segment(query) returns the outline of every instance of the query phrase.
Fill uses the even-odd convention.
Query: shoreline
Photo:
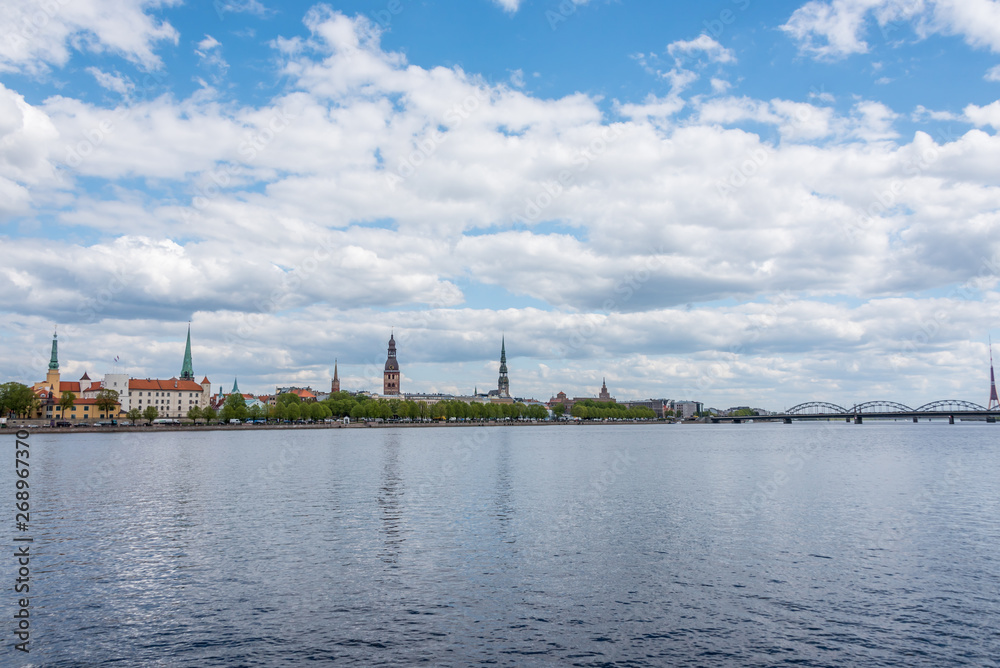
[[[226,424],[194,425],[136,425],[97,427],[50,427],[37,425],[33,426],[8,424],[6,429],[0,429],[0,435],[7,433],[14,434],[22,429],[31,434],[68,433],[167,433],[201,431],[313,430],[322,429],[449,428],[497,427],[554,426],[586,426],[609,425],[621,426],[638,425],[667,425],[676,423],[659,420],[651,420],[646,422],[578,421],[519,421],[499,422],[493,421],[483,422],[379,423],[353,422],[347,425],[338,422],[330,424],[252,424],[230,425]],[[694,422],[684,424],[700,424]]]

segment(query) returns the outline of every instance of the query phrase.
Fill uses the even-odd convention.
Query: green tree
[[[297,395],[291,392],[287,392],[279,395],[276,401],[280,404],[301,404],[301,398]]]
[[[143,410],[142,415],[143,419],[147,419],[147,425],[159,417],[159,412],[157,408],[153,405],[149,405]]]
[[[191,420],[196,423],[199,418],[203,417],[202,411],[199,406],[195,405],[190,408],[187,412],[187,418]]]
[[[131,408],[126,414],[127,419],[129,419],[133,426],[136,422],[136,421],[142,418],[142,411],[137,408]]]
[[[104,413],[109,417],[117,417],[115,409],[119,404],[119,395],[118,391],[106,388],[102,388],[98,393],[95,400],[95,405]]]
[[[294,421],[300,419],[301,413],[300,403],[296,402],[285,402],[285,418]]]
[[[74,405],[76,399],[76,395],[73,392],[69,391],[62,394],[58,402],[61,412],[62,417],[65,418],[65,413],[67,409],[71,409]]]
[[[0,415],[5,417],[10,414],[18,416],[27,415],[33,404],[37,402],[37,397],[29,387],[20,383],[14,382],[8,382],[0,386]]]
[[[205,420],[206,424],[213,420],[216,420],[218,416],[218,411],[210,406],[209,406],[202,409],[202,416]]]
[[[562,417],[565,413],[566,408],[564,404],[558,402],[552,409],[556,417]]]
[[[244,397],[240,394],[233,393],[227,396],[220,412],[220,417],[223,422],[227,422],[232,419],[237,419],[244,420],[248,415],[248,411]]]

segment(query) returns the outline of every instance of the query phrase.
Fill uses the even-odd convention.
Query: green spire
[[[238,387],[237,381],[235,377],[234,378],[234,385],[231,393],[234,394],[238,394],[242,395]]]
[[[500,365],[500,373],[507,373],[506,357],[505,350],[505,343],[503,335],[502,338],[502,345]]]
[[[49,365],[49,370],[58,370],[59,366],[57,356],[57,333],[54,332],[51,353],[51,357]]]
[[[193,381],[194,378],[191,349],[191,339],[190,322],[189,324],[186,346],[180,379]]]

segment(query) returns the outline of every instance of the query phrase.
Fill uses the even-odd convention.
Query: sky
[[[987,404],[991,337],[1000,323],[1000,2],[992,0],[860,0],[659,2],[634,0],[370,0],[320,4],[258,0],[43,0],[0,0],[0,380],[42,381],[56,328],[64,380],[122,370],[137,378],[178,376],[190,322],[195,374],[221,387],[264,393],[284,384],[328,388],[336,359],[343,389],[379,391],[389,333],[396,338],[404,392],[466,393],[496,388],[501,336],[506,342],[511,392],[518,397],[596,396],[603,378],[617,399],[665,398],[781,410],[802,402],[892,400],[915,407],[944,398]]]

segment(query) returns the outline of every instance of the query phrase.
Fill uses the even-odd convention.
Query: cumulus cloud
[[[328,363],[296,339],[318,331],[322,349],[356,362],[348,376],[368,384],[361,360],[384,354],[385,330],[395,325],[407,334],[413,363],[479,364],[497,331],[518,332],[524,391],[543,395],[576,371],[586,378],[602,358],[630,396],[660,394],[665,376],[674,390],[706,398],[764,382],[788,383],[792,393],[809,391],[805,379],[824,371],[799,353],[845,365],[858,359],[883,371],[897,352],[900,382],[908,383],[986,320],[994,303],[1000,248],[1000,138],[978,128],[954,137],[898,136],[898,111],[877,100],[859,100],[840,112],[822,92],[805,101],[730,96],[686,98],[680,90],[603,110],[600,100],[581,94],[543,99],[509,84],[492,84],[457,67],[422,67],[383,47],[376,24],[319,7],[307,15],[308,37],[273,44],[290,91],[261,104],[222,104],[212,96],[133,95],[112,107],[60,95],[31,106],[18,94],[0,87],[0,197],[11,217],[41,211],[60,227],[57,239],[6,229],[0,287],[13,318],[27,324],[54,317],[92,336],[97,329],[122,333],[93,353],[80,353],[71,364],[88,365],[118,346],[148,375],[163,374],[144,345],[159,322],[195,320],[218,367],[277,382],[295,377],[321,386]],[[998,127],[996,104],[966,107],[963,117],[976,127]],[[486,289],[528,307],[488,308],[475,295]],[[945,308],[948,313],[931,342],[917,334]],[[413,389],[447,388],[448,382],[430,377],[413,380]],[[708,42],[674,51],[723,55]],[[221,47],[207,35],[196,48],[210,54]],[[940,301],[912,297],[926,291],[953,293]],[[71,186],[86,179],[106,186],[84,192]],[[97,69],[90,74],[113,87],[116,77]],[[918,339],[923,347],[918,361],[905,347]]]
[[[705,33],[694,39],[686,41],[681,40],[668,44],[667,52],[676,59],[683,61],[685,57],[692,57],[702,54],[711,62],[727,64],[737,62],[734,53]]]
[[[76,0],[70,3],[29,3],[18,0],[0,0],[0,14],[5,22],[4,39],[0,41],[0,71],[21,71],[31,74],[43,73],[53,66],[59,67],[66,64],[73,48],[94,53],[111,53],[120,55],[146,69],[161,67],[162,61],[154,52],[158,42],[177,43],[179,35],[176,29],[167,22],[153,18],[150,11],[177,4],[178,0],[117,0],[111,3],[100,0]]]
[[[991,126],[996,130],[1000,130],[1000,99],[988,105],[982,107],[972,104],[967,106],[964,110],[965,115],[976,127]]]
[[[781,28],[797,41],[802,51],[821,59],[839,59],[853,54],[869,52],[870,46],[866,39],[872,22],[878,27],[884,39],[890,39],[901,25],[910,25],[918,36],[925,37],[932,34],[958,35],[974,47],[1000,52],[1000,4],[993,0],[922,0],[914,2],[907,0],[811,0],[794,12]]]

